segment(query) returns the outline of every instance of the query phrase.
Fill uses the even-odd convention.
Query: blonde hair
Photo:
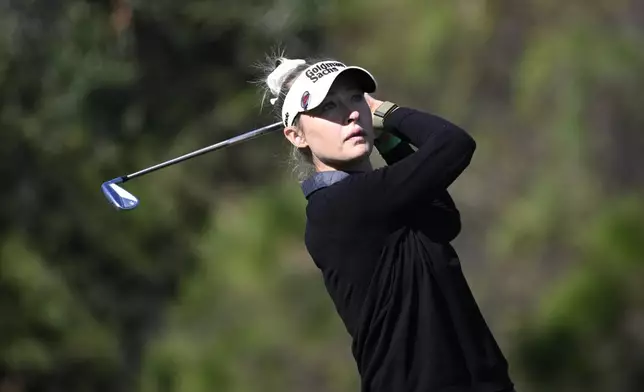
[[[262,74],[261,78],[253,82],[259,85],[262,92],[261,105],[262,110],[268,97],[275,116],[281,121],[282,119],[281,113],[285,98],[294,81],[305,69],[319,61],[315,59],[297,60],[290,59],[285,56],[284,50],[280,50],[272,54],[267,55],[263,63],[255,64]],[[292,145],[289,157],[289,165],[293,173],[299,182],[303,181],[315,172],[312,153],[309,147],[301,148]],[[293,123],[299,132],[304,132],[297,118]],[[282,63],[284,72],[276,75],[276,71]]]

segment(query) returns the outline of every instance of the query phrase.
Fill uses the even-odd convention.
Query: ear
[[[302,131],[293,126],[289,126],[284,129],[284,135],[289,141],[293,145],[298,148],[305,148],[309,146],[306,140]]]

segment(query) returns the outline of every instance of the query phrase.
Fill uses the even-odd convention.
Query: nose
[[[360,116],[359,112],[356,108],[356,104],[347,99],[348,100],[340,99],[338,101],[344,122],[344,126],[358,121]]]
[[[355,122],[359,120],[359,112],[356,110],[352,110],[349,115],[348,118],[348,124]]]

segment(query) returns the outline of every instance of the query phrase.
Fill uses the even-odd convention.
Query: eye
[[[335,104],[333,101],[329,101],[325,103],[324,103],[321,108],[321,111],[324,112],[332,109],[335,108],[336,105]]]
[[[363,100],[364,98],[364,94],[362,93],[356,93],[352,95],[352,100],[355,102],[359,102]]]

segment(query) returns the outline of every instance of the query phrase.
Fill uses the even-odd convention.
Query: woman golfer
[[[346,66],[335,60],[315,62],[280,58],[265,81],[272,96],[271,102],[284,122],[284,135],[315,172],[301,183],[307,201],[305,243],[313,260],[322,273],[325,285],[352,340],[352,350],[360,376],[362,392],[496,392],[513,390],[507,363],[481,314],[463,275],[458,257],[450,243],[460,232],[460,215],[447,189],[468,166],[475,150],[475,142],[463,129],[435,115],[373,98],[368,94],[376,91],[376,81],[366,69]],[[389,165],[376,169],[370,163],[370,154],[374,145]]]

